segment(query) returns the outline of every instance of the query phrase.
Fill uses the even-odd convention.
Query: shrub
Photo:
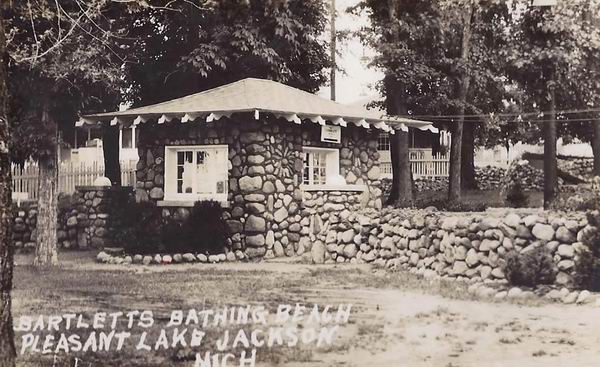
[[[480,198],[464,198],[457,202],[449,201],[446,192],[428,192],[426,193],[417,193],[411,201],[400,199],[391,205],[396,208],[421,208],[434,207],[439,210],[458,212],[480,212],[484,211],[488,208],[489,204],[485,199],[488,197]]]
[[[176,253],[188,252],[213,254],[222,252],[226,244],[227,234],[227,228],[223,216],[223,210],[218,202],[210,201],[204,201],[196,202],[188,217],[182,219],[168,218],[163,218],[161,209],[150,202],[137,203],[133,201],[129,201],[122,206],[120,211],[113,218],[115,225],[115,244],[124,248],[127,253],[134,254],[152,254],[165,252]]]
[[[165,231],[164,243],[169,243],[169,250],[180,252],[189,252],[213,254],[217,253],[221,253],[226,245],[227,233],[227,227],[223,215],[223,209],[218,202],[212,201],[200,201],[195,203],[193,208],[191,209],[190,216],[180,223],[175,223],[169,222]]]
[[[552,204],[552,209],[568,211],[583,211],[594,210],[600,208],[600,196],[598,192],[581,185],[578,185],[576,189],[570,192],[562,192]]]
[[[520,182],[516,181],[509,186],[507,192],[505,200],[508,206],[515,208],[527,207],[529,199],[527,195],[524,191],[522,186]]]
[[[127,253],[144,254],[153,254],[164,250],[161,239],[163,229],[165,222],[162,217],[161,210],[150,202],[135,203],[132,199],[120,207],[120,210],[114,213],[113,220],[115,230],[114,241],[116,245],[124,248]]]
[[[581,289],[585,289],[593,291],[600,291],[600,260],[591,253],[587,252],[582,254],[576,259],[575,264],[574,282],[577,287]]]
[[[541,246],[524,253],[517,253],[515,250],[507,254],[504,269],[505,275],[510,285],[534,287],[543,284],[551,284],[555,281],[556,275],[556,270],[551,253],[547,248]]]
[[[458,201],[450,201],[446,199],[426,198],[418,198],[409,203],[400,201],[394,206],[401,208],[411,206],[417,208],[421,208],[434,207],[439,210],[455,212],[481,212],[487,210],[488,204],[484,202],[479,202],[466,200]]]

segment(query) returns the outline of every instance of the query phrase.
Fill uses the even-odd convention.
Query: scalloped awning
[[[382,115],[380,111],[367,110],[361,106],[345,105],[274,81],[252,78],[248,78],[236,82],[195,94],[152,105],[134,108],[122,111],[84,115],[76,122],[75,126],[96,126],[106,121],[113,125],[135,125],[155,120],[159,124],[173,120],[179,120],[183,123],[194,121],[205,121],[210,122],[235,113],[247,112],[254,113],[255,118],[259,120],[261,112],[281,117],[292,123],[301,124],[303,120],[323,125],[328,121],[332,124],[346,127],[348,123],[367,128],[371,127],[392,133],[397,129],[407,130],[408,126],[422,129],[433,128],[431,122]]]

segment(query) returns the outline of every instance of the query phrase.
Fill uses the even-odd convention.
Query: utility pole
[[[600,117],[597,112],[593,114],[597,117],[592,121],[593,129],[593,135],[591,140],[591,144],[593,153],[593,176],[600,176]],[[594,27],[598,26],[597,22],[598,18],[593,16],[592,11],[592,1],[588,0],[586,3],[587,8],[585,10],[583,16],[584,26],[589,32],[593,32]],[[592,57],[588,57],[587,63],[589,68],[593,70],[597,70],[598,66],[595,59]]]
[[[330,82],[331,100],[336,101],[336,4],[335,0],[331,0],[330,9],[330,13],[331,41],[330,48],[331,56],[330,54],[332,64],[330,74]]]

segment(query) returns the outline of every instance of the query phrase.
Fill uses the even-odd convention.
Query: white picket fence
[[[411,164],[411,168],[414,178],[422,178],[445,177],[449,176],[449,154],[432,154],[430,150],[420,150],[414,149],[409,151],[409,159]]]
[[[58,192],[70,194],[75,192],[75,186],[81,186],[92,185],[97,178],[104,175],[104,168],[103,164],[98,162],[75,164],[71,162],[62,162],[59,166]],[[28,162],[22,167],[18,165],[13,165],[12,170],[12,187],[13,191],[19,199],[38,199],[38,182],[39,170],[37,162]],[[136,166],[135,162],[129,161],[125,162],[121,162],[121,178],[123,186],[135,186],[135,170]]]
[[[411,148],[409,151],[409,158],[414,179],[415,178],[422,178],[445,177],[449,176],[449,158],[448,154],[432,154],[431,149],[425,149]],[[391,159],[388,154],[383,155],[380,151],[380,172],[382,178],[392,178],[392,168]]]

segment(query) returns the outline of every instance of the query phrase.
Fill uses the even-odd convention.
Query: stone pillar
[[[85,248],[89,247],[98,248],[109,247],[113,245],[113,241],[112,237],[116,223],[111,219],[117,210],[121,210],[123,204],[128,202],[130,196],[133,192],[131,187],[103,186],[81,186],[76,188],[78,195],[78,213],[76,217],[77,233],[77,243],[79,248]]]
[[[244,223],[245,251],[249,257],[259,257],[292,256],[296,253],[305,251],[298,247],[301,228],[299,210],[302,198],[299,188],[302,169],[302,140],[299,130],[294,130],[295,126],[273,123],[254,123],[244,127],[239,139],[244,155],[240,156],[240,168],[241,176],[238,183],[244,213],[241,222]]]

